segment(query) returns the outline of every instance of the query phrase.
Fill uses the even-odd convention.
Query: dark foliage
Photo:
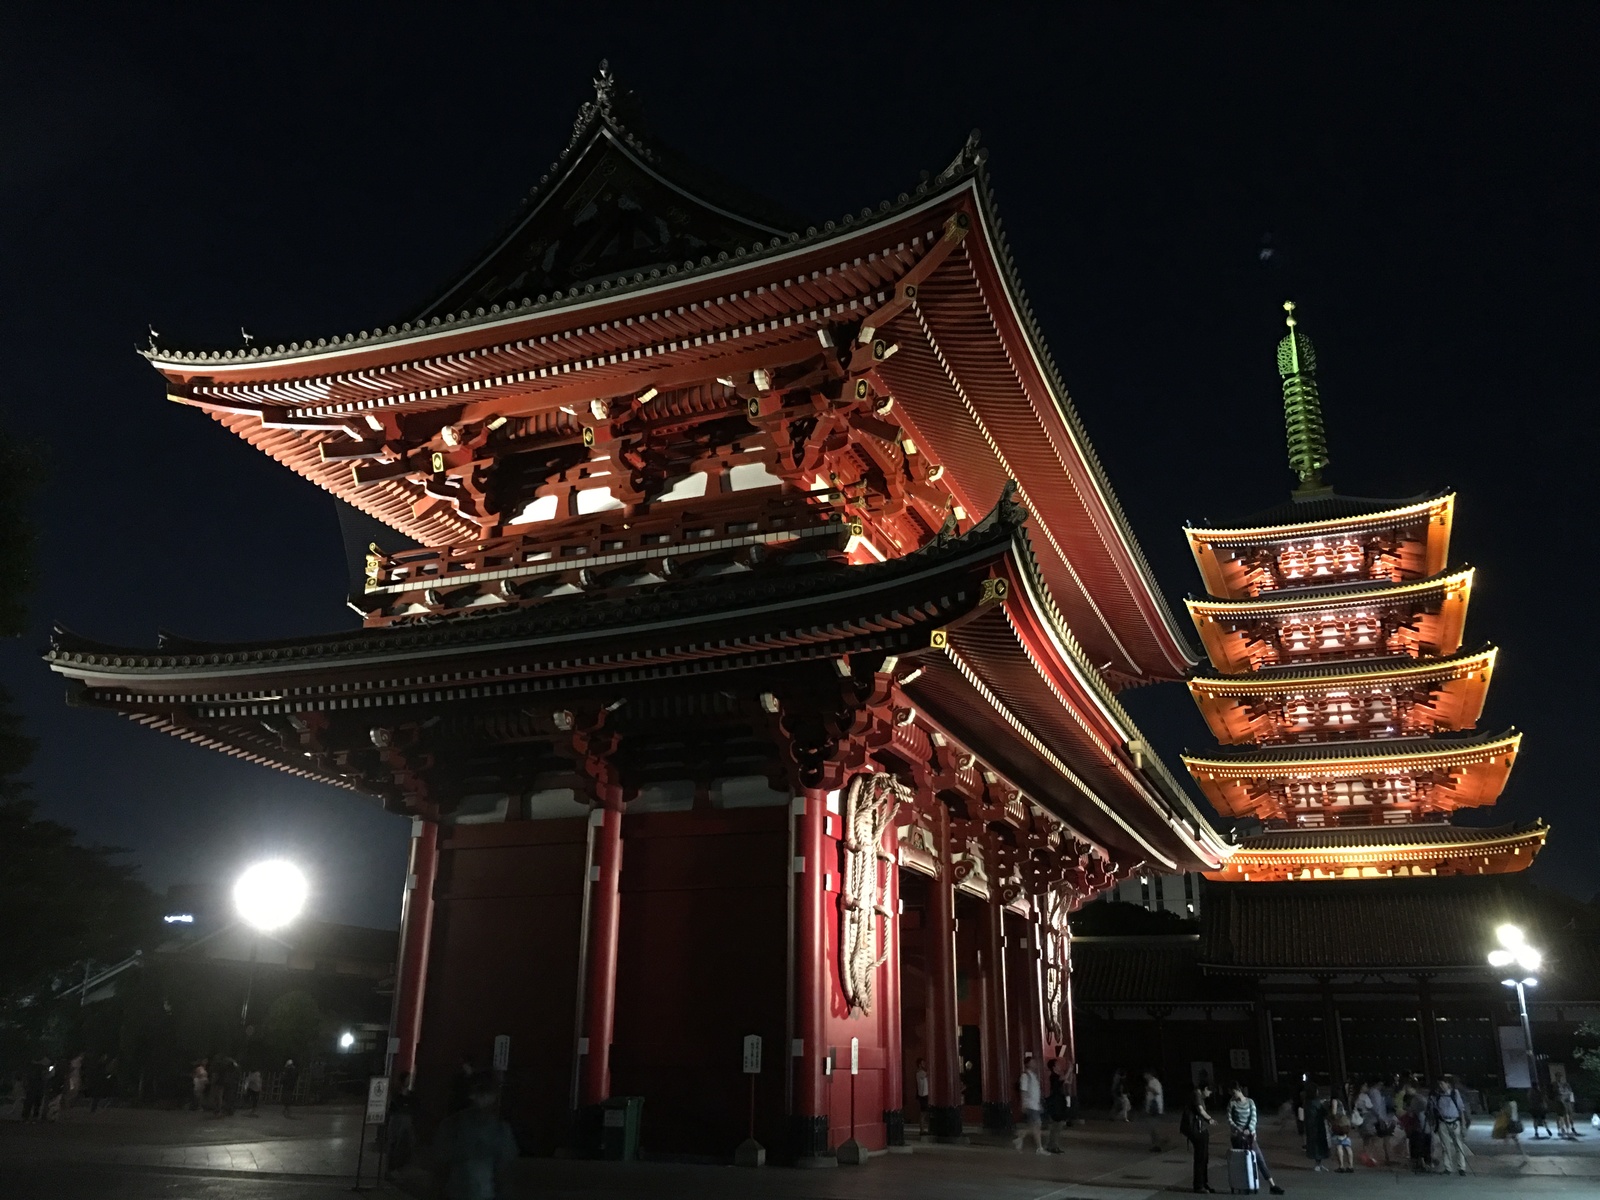
[[[155,897],[135,879],[135,868],[115,861],[116,851],[82,846],[66,826],[38,818],[22,777],[35,748],[12,709],[10,695],[0,688],[0,911],[5,914],[5,936],[0,938],[0,1063],[7,1065],[32,1052],[52,1024],[50,999],[91,961],[103,964],[126,957],[139,943],[142,931],[151,928]],[[0,434],[0,633],[17,636],[26,620],[26,596],[33,577],[33,534],[26,509],[37,478],[37,447],[12,442]]]

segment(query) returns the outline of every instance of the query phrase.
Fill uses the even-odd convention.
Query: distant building
[[[1197,917],[1201,909],[1201,874],[1193,872],[1179,874],[1140,873],[1122,880],[1102,896],[1102,900],[1135,904],[1151,912],[1169,912],[1186,919]]]

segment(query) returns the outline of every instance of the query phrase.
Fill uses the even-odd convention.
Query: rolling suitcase
[[[1259,1189],[1257,1169],[1257,1159],[1254,1151],[1249,1149],[1230,1149],[1228,1156],[1228,1179],[1230,1190],[1234,1193],[1257,1193]]]

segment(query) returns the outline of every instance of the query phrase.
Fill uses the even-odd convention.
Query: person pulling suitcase
[[[1259,1179],[1265,1179],[1272,1195],[1283,1195],[1285,1190],[1272,1177],[1257,1137],[1258,1111],[1255,1102],[1249,1098],[1242,1083],[1236,1081],[1230,1085],[1230,1098],[1227,1108],[1231,1150],[1229,1156],[1229,1186],[1235,1192],[1253,1193],[1259,1190]]]

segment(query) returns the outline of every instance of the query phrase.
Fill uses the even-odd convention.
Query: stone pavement
[[[876,1200],[893,1197],[939,1200],[1147,1200],[1188,1189],[1190,1157],[1175,1135],[1175,1119],[1169,1117],[1153,1128],[1166,1139],[1163,1149],[1151,1150],[1152,1126],[1095,1120],[1068,1133],[1068,1153],[1054,1157],[1015,1153],[1007,1144],[977,1142],[963,1146],[916,1145],[913,1154],[877,1156],[865,1167],[804,1171],[770,1167],[762,1172],[672,1163],[615,1164],[562,1160],[520,1160],[509,1173],[506,1197],[613,1197],[624,1200],[739,1200],[758,1192],[775,1200]],[[80,1108],[58,1123],[39,1125],[0,1124],[0,1200],[270,1200],[327,1200],[349,1193],[361,1112],[345,1109],[300,1109],[292,1120],[272,1111],[257,1118],[216,1118],[185,1112],[115,1109],[91,1115]],[[1293,1196],[1360,1196],[1360,1200],[1417,1200],[1420,1192],[1461,1198],[1560,1195],[1600,1198],[1600,1134],[1586,1126],[1580,1142],[1523,1141],[1526,1155],[1489,1139],[1487,1121],[1480,1121],[1471,1132],[1470,1177],[1412,1176],[1397,1154],[1398,1169],[1359,1169],[1354,1176],[1312,1172],[1291,1132],[1269,1127],[1262,1137],[1277,1177]],[[1225,1194],[1221,1147],[1213,1154],[1212,1184]],[[426,1176],[413,1171],[402,1182],[416,1195],[426,1191]]]

